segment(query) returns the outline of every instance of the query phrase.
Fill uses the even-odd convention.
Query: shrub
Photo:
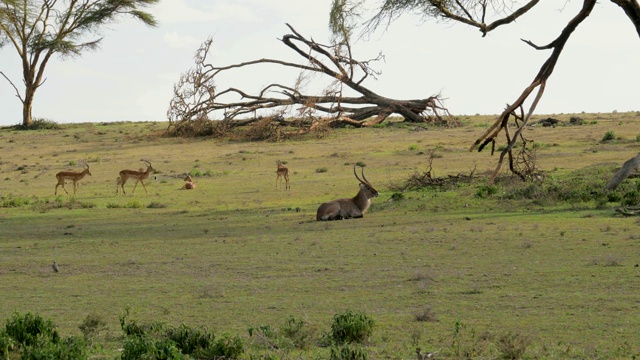
[[[32,120],[32,123],[26,126],[21,124],[14,127],[19,130],[38,130],[45,129],[54,130],[61,129],[61,126],[54,122],[54,121],[42,118],[36,118]]]
[[[237,336],[231,336],[227,334],[224,334],[214,342],[213,346],[198,353],[199,357],[209,359],[209,358],[216,359],[238,359],[244,352],[244,344],[241,338]]]
[[[54,324],[49,320],[44,320],[41,316],[28,313],[21,315],[18,313],[14,313],[11,320],[8,320],[5,326],[5,333],[19,344],[25,347],[28,346],[35,345],[39,338],[54,343],[59,341],[59,336]]]
[[[291,341],[294,347],[300,349],[307,349],[312,342],[313,338],[313,331],[306,326],[304,326],[308,324],[305,321],[297,319],[294,317],[289,317],[285,322],[281,330],[282,335]]]
[[[374,324],[374,320],[362,313],[358,312],[354,312],[350,310],[334,315],[331,331],[331,338],[336,344],[353,343],[361,343],[368,339],[369,336],[371,336]]]
[[[601,142],[614,141],[617,137],[614,131],[610,130],[611,131],[607,131],[601,140]]]
[[[427,306],[421,311],[416,312],[414,313],[414,317],[415,321],[422,322],[434,322],[438,321],[435,312],[431,306]]]
[[[31,200],[29,198],[23,197],[14,197],[10,194],[5,196],[2,196],[1,201],[2,199],[2,207],[9,208],[13,208],[22,207],[30,204]]]
[[[78,327],[83,334],[85,341],[91,343],[96,336],[98,336],[99,332],[106,329],[106,323],[101,316],[94,313],[90,313],[83,321]]]
[[[36,345],[27,347],[22,351],[20,359],[39,360],[47,360],[51,359],[62,360],[83,360],[88,359],[88,350],[86,344],[82,338],[76,337],[70,337],[55,343],[40,339]]]
[[[193,354],[197,351],[203,349],[208,349],[213,343],[213,335],[209,333],[197,329],[193,329],[183,324],[177,328],[171,328],[166,331],[165,335],[176,344],[183,354]]]
[[[497,193],[498,189],[496,186],[492,185],[483,185],[479,186],[476,192],[475,197],[480,198],[486,198]]]
[[[367,360],[367,354],[362,347],[347,344],[337,347],[335,346],[331,348],[330,355],[330,360]]]
[[[530,343],[530,339],[527,337],[517,333],[510,332],[498,338],[497,346],[501,354],[500,358],[505,359],[511,359],[516,360],[522,358],[527,348]]]

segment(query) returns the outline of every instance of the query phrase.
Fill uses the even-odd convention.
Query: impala
[[[289,182],[289,169],[283,165],[283,163],[279,160],[276,161],[277,165],[277,172],[276,185],[276,189],[278,189],[278,180],[280,183],[280,189],[282,186],[282,181],[284,177],[285,183],[285,189],[290,189]]]
[[[364,214],[371,204],[371,198],[376,197],[380,194],[376,191],[366,178],[362,168],[362,179],[359,178],[354,167],[354,174],[360,183],[359,185],[360,189],[356,196],[352,198],[344,198],[324,203],[317,209],[317,221],[336,220],[354,218],[362,218]]]
[[[76,194],[77,186],[78,181],[82,179],[86,174],[91,175],[88,164],[85,162],[83,165],[85,169],[81,172],[66,171],[60,172],[56,174],[57,184],[56,183],[54,194],[57,195],[57,190],[58,186],[62,185],[63,190],[68,194],[68,193],[65,187],[65,182],[68,180],[72,180],[74,187],[74,195]]]
[[[128,179],[132,179],[136,180],[132,192],[133,194],[139,181],[142,185],[146,194],[148,194],[146,187],[143,180],[148,178],[150,173],[155,170],[149,161],[142,159],[140,160],[147,164],[147,169],[143,172],[141,168],[139,171],[133,170],[121,170],[117,179],[116,194],[118,194],[118,189],[119,185],[122,188],[123,194],[127,194],[124,189],[124,185]]]
[[[195,181],[194,183],[190,175],[186,175],[188,176],[184,179],[185,183],[181,189],[179,190],[183,190],[185,189],[189,190],[190,189],[195,189]]]

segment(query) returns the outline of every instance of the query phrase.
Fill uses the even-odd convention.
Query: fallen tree
[[[234,127],[269,123],[269,128],[293,127],[292,131],[268,131],[279,138],[311,131],[322,133],[328,128],[351,126],[358,128],[371,126],[382,123],[393,114],[401,116],[405,122],[436,124],[440,126],[457,126],[458,122],[444,106],[440,95],[433,95],[423,99],[399,100],[382,96],[362,85],[367,78],[379,75],[370,65],[382,59],[381,53],[376,59],[360,61],[353,58],[350,44],[346,40],[330,46],[320,44],[301,35],[291,25],[286,24],[291,32],[279,40],[304,59],[304,64],[266,58],[224,66],[215,66],[207,62],[212,40],[208,38],[196,52],[195,67],[182,74],[179,80],[174,86],[174,94],[167,113],[169,121],[168,133],[175,135],[188,135],[188,129],[206,130],[201,135],[215,135],[225,133]],[[222,73],[241,69],[258,64],[272,64],[301,71],[295,85],[271,83],[254,93],[234,87],[218,90],[215,79]],[[305,94],[300,89],[300,84],[311,74],[319,74],[331,80],[331,84],[318,95]],[[294,116],[288,116],[294,106],[296,107]],[[218,120],[212,125],[210,120]]]

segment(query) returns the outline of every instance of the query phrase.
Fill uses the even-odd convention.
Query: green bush
[[[58,342],[49,342],[39,337],[37,344],[24,348],[19,359],[38,360],[84,360],[89,358],[87,345],[81,337],[70,337]]]
[[[202,349],[206,349],[211,347],[213,343],[213,335],[209,333],[197,329],[193,329],[183,324],[176,328],[169,328],[165,333],[166,337],[174,342],[183,354],[193,354]]]
[[[498,188],[496,186],[492,185],[480,185],[482,186],[478,186],[478,188],[476,192],[475,197],[480,198],[486,198],[497,193],[498,192]]]
[[[336,344],[355,343],[362,343],[371,336],[374,324],[374,320],[362,313],[358,312],[354,312],[350,310],[334,315],[331,331],[331,338]]]
[[[18,313],[14,313],[12,319],[8,320],[5,326],[5,334],[10,337],[19,344],[24,347],[35,345],[39,340],[42,341],[57,343],[60,339],[54,324],[49,320],[43,319],[40,315],[28,313],[21,315]]]
[[[347,344],[340,346],[336,347],[336,346],[332,347],[330,353],[330,360],[367,360],[367,353],[359,346],[355,346]]]
[[[614,131],[610,130],[608,131],[607,131],[601,140],[601,142],[604,142],[616,140],[617,137]]]
[[[210,359],[238,359],[244,352],[244,344],[242,340],[239,336],[231,336],[228,334],[223,334],[220,338],[216,339],[212,347],[207,349],[204,349],[198,353],[201,358]]]
[[[13,208],[22,207],[30,204],[31,200],[29,198],[23,197],[15,197],[10,194],[5,196],[2,196],[1,201],[2,199],[2,207],[9,208]]]
[[[22,315],[18,313],[14,313],[11,319],[7,320],[4,331],[0,332],[0,348],[4,358],[10,359],[9,352],[17,350],[20,351],[20,359],[39,360],[59,359],[62,360],[82,360],[88,358],[87,346],[83,339],[78,337],[70,337],[65,339],[61,339],[54,324],[50,320],[46,320],[40,316],[29,313]]]

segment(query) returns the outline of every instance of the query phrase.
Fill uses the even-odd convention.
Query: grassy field
[[[282,359],[328,358],[326,347],[289,351],[259,348],[246,329],[266,324],[278,328],[291,315],[305,320],[318,337],[330,329],[333,315],[348,308],[363,312],[375,320],[374,332],[365,348],[371,359],[414,359],[416,346],[436,353],[438,358],[474,357],[501,358],[510,336],[527,344],[525,358],[627,359],[639,355],[640,221],[615,215],[620,202],[524,199],[508,195],[533,185],[510,181],[498,182],[493,195],[479,196],[487,188],[486,175],[494,170],[498,157],[467,150],[494,119],[487,116],[462,116],[463,126],[454,130],[408,126],[334,131],[322,139],[308,138],[274,143],[161,137],[167,123],[117,123],[65,125],[59,130],[20,131],[9,128],[0,129],[0,197],[0,319],[7,319],[16,311],[37,313],[52,320],[66,336],[81,334],[78,326],[90,313],[105,319],[107,328],[96,341],[95,357],[113,359],[122,346],[119,317],[128,307],[135,319],[207,328],[216,333],[236,334],[246,339],[247,355],[271,353]],[[622,163],[640,150],[640,113],[578,114],[585,122],[581,126],[531,127],[524,134],[535,142],[547,189],[594,181],[600,189]],[[358,162],[366,164],[365,175],[380,193],[363,219],[316,223],[315,212],[321,202],[355,195],[358,189],[351,167]],[[474,171],[480,176],[473,182],[446,189],[428,189],[396,195],[390,188],[416,172],[426,171],[431,151],[435,151],[432,174],[441,177]],[[114,194],[119,170],[144,168],[140,159],[150,160],[157,172],[147,182],[148,196],[140,185],[132,194],[133,181],[126,184],[127,195]],[[55,173],[65,170],[81,171],[85,159],[93,174],[82,179],[76,196],[54,195]],[[275,189],[277,158],[291,170],[291,191]],[[196,190],[181,190],[185,173],[195,174]],[[59,274],[50,269],[54,258],[60,266]],[[616,135],[613,141],[601,141],[607,133]],[[567,122],[571,115],[553,115]]]

